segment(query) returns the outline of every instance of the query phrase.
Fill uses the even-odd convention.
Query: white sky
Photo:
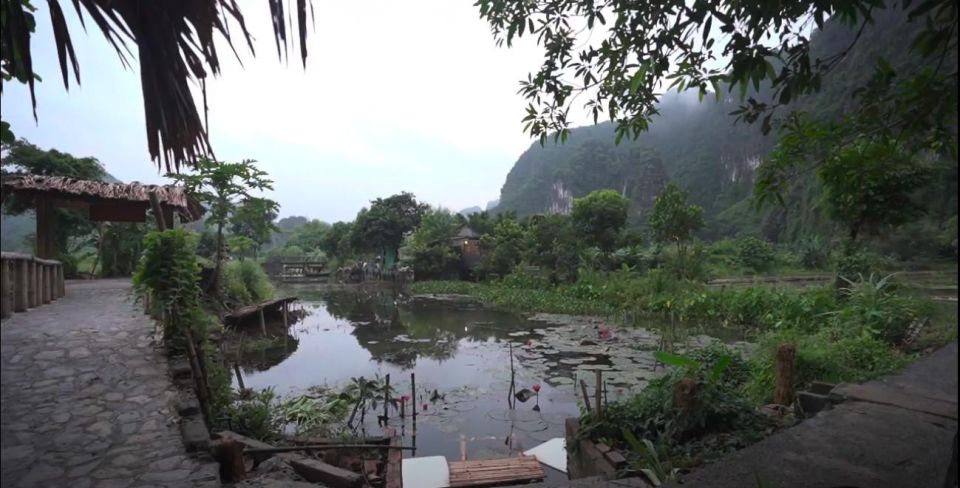
[[[298,50],[292,48],[290,64],[278,62],[265,0],[241,2],[258,57],[252,58],[239,38],[235,40],[245,66],[241,68],[228,49],[221,49],[222,75],[207,84],[212,145],[219,160],[255,159],[276,182],[272,197],[281,203],[281,216],[300,215],[331,221],[351,219],[370,199],[410,190],[422,201],[456,210],[497,198],[508,170],[531,142],[520,124],[526,102],[517,93],[518,81],[540,65],[540,52],[529,38],[510,49],[499,48],[470,0],[369,0],[362,2],[313,0],[317,22],[310,36],[306,71],[300,63]],[[82,85],[64,91],[45,4],[37,1],[38,30],[33,40],[35,71],[45,80],[37,86],[39,125],[33,122],[27,89],[16,83],[5,84],[2,102],[3,117],[17,134],[44,148],[54,148],[80,156],[96,156],[114,176],[124,181],[163,182],[147,153],[138,73],[125,69],[89,19],[85,35],[70,4],[64,4],[80,64]]]

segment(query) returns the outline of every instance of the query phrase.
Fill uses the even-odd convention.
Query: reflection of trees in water
[[[278,335],[270,335],[269,329],[267,337],[260,334],[244,339],[244,344],[239,356],[239,364],[247,371],[264,371],[278,365],[295,352],[299,345],[299,339],[287,333],[282,333]]]
[[[266,334],[260,329],[259,325],[253,326],[247,325],[231,328],[226,338],[226,345],[228,352],[228,360],[238,362],[246,371],[264,371],[281,363],[299,348],[299,338],[293,334],[295,324],[304,320],[310,314],[308,310],[297,307],[291,307],[288,312],[288,323],[284,325],[282,315],[278,317],[273,317],[266,322]]]
[[[468,338],[474,341],[484,341],[494,338],[506,338],[509,332],[516,330],[518,319],[513,315],[481,309],[466,309],[445,304],[412,302],[408,303],[405,297],[387,289],[360,289],[347,291],[341,290],[327,292],[323,297],[327,310],[333,317],[350,322],[353,327],[353,334],[361,345],[378,361],[384,361],[408,369],[414,366],[417,359],[422,357],[442,361],[452,358],[456,353],[460,339]]]

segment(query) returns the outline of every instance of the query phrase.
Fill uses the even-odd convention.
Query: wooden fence
[[[31,308],[46,304],[57,299],[65,294],[64,272],[62,263],[55,260],[42,259],[26,254],[7,252],[1,252],[0,257],[0,302],[2,302],[2,318],[7,318],[16,312],[24,312]]]

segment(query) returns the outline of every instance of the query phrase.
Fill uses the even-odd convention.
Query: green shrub
[[[267,388],[253,394],[250,398],[237,401],[228,407],[224,413],[225,417],[224,422],[228,428],[240,434],[266,442],[274,441],[280,438],[283,426],[279,417],[274,413],[277,396],[272,388]]]
[[[587,413],[583,415],[581,435],[606,441],[614,446],[630,448],[636,444],[629,438],[646,439],[657,445],[665,446],[668,454],[677,457],[698,457],[703,454],[718,454],[727,450],[743,447],[762,438],[768,423],[740,393],[740,382],[746,379],[746,365],[738,355],[719,345],[686,357],[663,354],[664,360],[675,364],[675,368],[662,377],[652,380],[643,391],[626,401],[610,404],[600,420]],[[677,383],[691,379],[695,382],[695,402],[691,410],[684,412],[681,406],[675,404]]]
[[[748,270],[757,273],[767,272],[773,267],[776,257],[773,249],[768,242],[751,236],[740,239],[738,245],[738,259],[742,266]]]
[[[818,236],[802,240],[798,246],[798,262],[803,268],[811,270],[820,269],[825,269],[829,263],[830,255],[830,250],[828,244]]]
[[[849,329],[854,328],[867,332],[873,336],[892,345],[896,345],[902,342],[911,324],[930,314],[929,305],[913,297],[897,294],[895,285],[891,282],[892,274],[882,278],[871,275],[867,277],[861,275],[855,280],[846,280],[846,285],[840,290],[844,299],[844,307],[833,313],[833,320],[838,325]]]
[[[504,287],[512,289],[535,289],[548,288],[550,285],[547,279],[540,274],[528,271],[527,266],[523,264],[519,264],[513,268],[512,272],[497,282]]]
[[[709,264],[713,272],[720,276],[726,276],[738,274],[740,266],[739,253],[739,247],[736,240],[724,239],[711,243],[707,249]]]
[[[823,381],[832,383],[865,381],[896,370],[906,362],[906,358],[895,349],[868,333],[860,333],[835,326],[829,326],[814,334],[801,333],[796,330],[786,330],[766,334],[759,338],[759,348],[750,361],[750,378],[744,388],[747,396],[759,403],[769,403],[774,393],[776,352],[778,345],[787,342],[796,345],[795,383],[800,390],[814,381]]]
[[[221,284],[225,301],[240,306],[255,303],[272,298],[274,294],[274,290],[266,274],[258,263],[252,260],[228,261],[223,266]]]

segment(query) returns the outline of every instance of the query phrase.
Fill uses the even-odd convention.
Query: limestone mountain
[[[572,129],[567,143],[533,143],[519,158],[506,177],[497,211],[515,210],[519,215],[569,211],[571,201],[596,189],[611,188],[632,199],[631,224],[645,225],[644,213],[667,181],[675,182],[688,192],[692,201],[704,207],[708,226],[706,238],[746,233],[763,235],[772,240],[792,240],[811,233],[831,233],[831,224],[819,213],[819,188],[811,176],[799,182],[787,208],[767,208],[758,213],[751,205],[755,171],[776,143],[776,129],[764,136],[759,124],[737,123],[731,113],[742,104],[738,94],[722,90],[719,99],[711,94],[701,102],[694,92],[664,94],[649,130],[635,139],[615,143],[614,125],[609,122]],[[911,39],[921,26],[906,21],[906,15],[898,8],[877,12],[873,24],[867,27],[847,57],[825,78],[822,91],[791,104],[790,109],[807,111],[818,116],[836,117],[855,103],[854,91],[868,80],[881,56],[896,69],[908,68],[916,63],[903,39]],[[858,34],[842,24],[827,22],[823,30],[814,34],[810,48],[816,58],[844,51]],[[951,209],[940,217],[956,215],[956,197],[936,205]],[[940,189],[945,194],[956,195],[954,178],[951,188]],[[762,91],[756,96],[762,100],[767,95]]]

